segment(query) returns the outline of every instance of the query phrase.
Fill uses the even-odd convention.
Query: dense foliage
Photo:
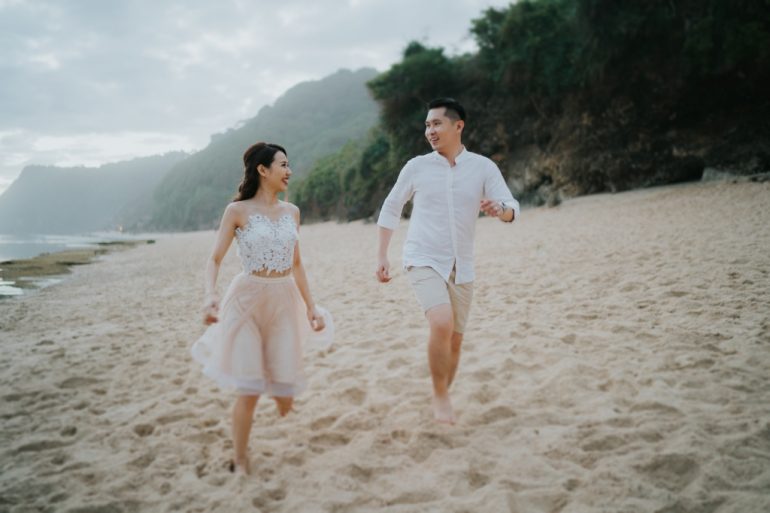
[[[770,171],[770,0],[650,0],[643,2],[617,2],[610,0],[522,0],[503,9],[489,9],[469,28],[479,48],[475,54],[449,57],[439,48],[430,48],[416,42],[408,44],[401,61],[368,83],[381,108],[380,124],[367,139],[320,163],[298,187],[294,198],[311,217],[351,219],[373,216],[407,158],[429,151],[421,130],[427,101],[438,96],[455,96],[470,112],[465,137],[466,147],[496,159],[514,192],[531,203],[557,202],[560,197],[698,179],[706,166],[746,173]]]

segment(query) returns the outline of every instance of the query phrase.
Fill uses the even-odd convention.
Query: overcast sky
[[[27,164],[94,165],[175,150],[193,151],[205,147],[211,134],[222,131],[255,114],[297,82],[322,78],[341,68],[373,67],[383,72],[400,59],[402,51],[411,39],[445,48],[449,55],[476,50],[468,29],[487,7],[504,7],[510,1],[491,0],[0,0],[0,193],[5,190]]]

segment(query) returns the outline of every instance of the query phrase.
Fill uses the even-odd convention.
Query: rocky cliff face
[[[706,93],[694,98],[684,98],[673,91],[640,99],[624,94],[614,95],[604,104],[584,94],[568,96],[558,114],[541,115],[535,111],[519,117],[515,127],[498,119],[496,129],[488,126],[474,132],[471,144],[489,148],[515,192],[526,202],[534,204],[555,204],[564,198],[599,192],[611,192],[701,179],[704,174],[752,175],[770,172],[770,100],[757,94],[718,103]]]

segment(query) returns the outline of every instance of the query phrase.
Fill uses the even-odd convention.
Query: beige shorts
[[[454,320],[454,332],[464,333],[470,309],[473,292],[473,283],[455,284],[455,270],[450,274],[449,282],[445,282],[439,273],[430,267],[409,267],[406,272],[418,300],[425,312],[432,308],[441,304],[451,304]]]

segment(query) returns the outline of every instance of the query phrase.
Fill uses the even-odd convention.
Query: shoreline
[[[155,239],[139,239],[135,240],[105,241],[95,243],[94,247],[64,250],[44,253],[28,258],[7,260],[0,263],[0,299],[23,295],[25,290],[33,290],[45,287],[51,280],[71,273],[72,267],[93,263],[98,257],[114,251],[129,249],[145,244],[155,244]]]

